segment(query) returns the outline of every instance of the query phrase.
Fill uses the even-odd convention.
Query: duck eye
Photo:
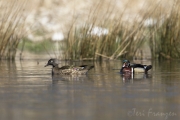
[[[49,63],[53,63],[53,60],[49,60]]]

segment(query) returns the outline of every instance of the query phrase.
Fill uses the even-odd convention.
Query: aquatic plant
[[[123,21],[122,22],[122,17],[123,13],[119,15],[119,19],[110,19],[110,17],[113,11],[113,8],[108,8],[106,12],[103,14],[101,20],[98,15],[99,9],[100,4],[98,4],[94,11],[92,11],[89,13],[87,21],[81,26],[77,26],[75,25],[76,19],[73,20],[72,25],[69,30],[67,37],[67,39],[65,39],[65,45],[66,47],[64,52],[65,58],[66,59],[79,59],[83,60],[106,59],[117,59],[123,57],[129,58],[133,58],[136,53],[140,48],[144,41],[144,31],[142,25],[143,21],[139,22],[136,22],[132,25],[125,25]]]
[[[173,6],[170,10],[168,16],[164,16],[159,19],[158,18],[157,24],[150,28],[149,27],[150,35],[150,40],[149,44],[151,49],[152,57],[158,59],[179,59],[180,57],[180,48],[179,50],[180,44],[180,20],[179,22],[180,16],[179,7],[180,3],[178,1],[174,1],[174,5]],[[160,12],[159,15],[160,16],[162,16]]]
[[[75,19],[70,30],[67,38],[65,41],[65,58],[68,59],[111,59],[116,59],[125,57],[131,59],[135,57],[138,52],[141,54],[139,58],[142,58],[143,52],[142,46],[146,44],[146,48],[150,47],[152,58],[157,59],[175,59],[180,58],[180,50],[179,48],[180,44],[179,39],[180,41],[180,21],[179,2],[175,1],[169,13],[163,13],[162,15],[162,10],[161,3],[159,3],[154,6],[147,8],[146,12],[142,16],[141,20],[135,19],[132,24],[128,25],[123,21],[121,17],[124,13],[120,14],[118,21],[114,18],[115,19],[108,19],[114,9],[108,9],[106,14],[102,15],[103,19],[99,22],[98,13],[98,8],[91,12],[96,15],[94,17],[91,13],[90,16],[84,25],[79,27],[74,24],[76,20]]]
[[[123,11],[116,11],[113,5],[113,1],[109,1],[108,5],[104,7],[104,1],[100,0],[99,2],[94,3],[95,5],[90,9],[86,19],[81,25],[76,23],[80,18],[76,17],[79,15],[73,15],[72,23],[67,35],[63,35],[64,40],[60,41],[52,42],[53,41],[35,42],[37,43],[26,41],[25,39],[20,43],[21,51],[26,50],[34,51],[35,53],[45,51],[48,53],[47,48],[52,45],[57,45],[51,49],[56,53],[59,49],[57,56],[61,56],[61,59],[71,59],[75,60],[78,59],[83,60],[116,59],[123,58],[132,59],[134,58],[143,59],[144,50],[142,46],[150,47],[152,56],[152,58],[169,58],[179,58],[179,41],[178,43],[179,35],[179,20],[178,3],[175,3],[168,17],[161,11],[160,3],[147,7],[145,11],[141,10],[137,11],[138,14],[131,21],[123,20],[126,15],[126,9]],[[25,2],[16,6],[16,1],[12,2],[7,5],[12,6],[5,9],[1,6],[0,7],[2,14],[6,16],[1,20],[0,29],[0,59],[14,59],[16,53],[17,47],[21,39],[24,35],[23,29],[25,17],[22,10]],[[41,36],[42,39],[47,40],[45,36],[47,31],[43,29],[38,28],[34,31],[37,36]],[[55,39],[52,37],[48,37],[48,39]]]
[[[26,17],[25,17],[23,13],[24,13],[23,9],[26,3],[25,1],[20,3],[16,1],[1,1],[0,10],[1,17],[0,18],[1,19],[0,26],[0,59],[15,59],[16,51],[19,43],[21,39],[25,33],[25,32],[23,29],[23,25],[24,27]]]

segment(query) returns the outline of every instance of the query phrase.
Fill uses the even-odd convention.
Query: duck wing
[[[62,74],[70,75],[71,74],[84,74],[89,70],[93,68],[95,66],[84,65],[80,65],[82,66],[63,66],[59,68],[58,69],[59,73]]]
[[[66,65],[68,66],[63,66],[58,69],[63,69],[61,70],[66,69],[70,69],[72,67],[70,66]]]
[[[95,67],[93,66],[86,65],[82,65],[78,67],[80,71],[81,70],[89,70]]]
[[[151,69],[152,67],[152,65],[148,65],[136,64],[132,64],[131,67],[136,68],[142,68],[146,70],[147,71]]]
[[[140,64],[131,64],[130,66],[134,68],[140,67],[138,68],[144,68],[144,65]]]

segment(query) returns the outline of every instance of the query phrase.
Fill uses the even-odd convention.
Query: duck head
[[[123,60],[123,66],[121,67],[130,67],[130,61],[128,60]]]
[[[57,63],[57,59],[50,59],[46,65],[43,67],[49,66],[50,65],[54,67],[58,65]]]

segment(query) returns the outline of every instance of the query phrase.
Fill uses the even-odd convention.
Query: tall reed
[[[100,19],[98,15],[101,3],[96,6],[94,10],[95,11],[91,11],[88,16],[88,20],[81,26],[76,26],[75,24],[76,20],[73,21],[66,40],[65,41],[66,45],[65,56],[66,59],[103,59],[101,58],[110,59],[117,59],[123,57],[133,58],[137,51],[143,43],[144,41],[144,31],[142,25],[142,20],[141,22],[137,22],[131,26],[129,25],[125,25],[123,21],[122,22],[122,17],[123,13],[119,15],[118,19],[117,20],[113,19],[110,19],[114,9],[112,8],[108,8],[106,12],[102,15],[101,13],[101,17]],[[95,28],[99,29],[99,32],[103,32],[102,33],[98,33],[94,34],[93,35],[94,29]],[[103,34],[104,30],[109,31],[107,32]],[[102,35],[97,35],[100,34]]]
[[[150,44],[149,44],[151,48],[152,57],[154,58],[161,59],[179,59],[180,57],[180,48],[179,50],[180,44],[180,16],[179,7],[180,3],[177,1],[175,1],[173,6],[174,7],[170,8],[169,14],[158,19],[158,21],[156,25],[151,28],[150,29],[150,36],[151,34],[150,40]],[[162,16],[161,12],[159,15],[160,16]]]
[[[23,30],[25,18],[23,8],[24,7],[26,3],[25,1],[20,3],[17,3],[17,1],[1,1],[0,10],[1,17],[0,18],[1,19],[0,26],[0,59],[15,59],[16,52],[18,45],[20,41],[23,36],[24,32]]]
[[[113,7],[108,6],[104,13],[101,9],[103,5],[103,2],[99,2],[89,13],[87,20],[83,25],[79,26],[76,25],[76,19],[74,19],[68,33],[67,39],[65,39],[65,44],[64,55],[66,59],[91,59],[89,60],[96,59],[112,59],[127,58],[132,59],[140,51],[142,51],[142,47],[146,42],[146,47],[150,47],[150,51],[153,58],[158,59],[175,59],[180,58],[180,48],[179,50],[180,44],[180,20],[179,22],[180,16],[179,8],[180,4],[179,1],[175,1],[173,6],[169,8],[171,12],[165,13],[162,8],[161,1],[148,8],[141,14],[141,20],[137,16],[131,23],[123,21],[123,16],[125,13],[124,11],[115,15],[115,17],[112,17],[112,14],[116,13]],[[103,31],[105,29],[109,31],[105,34],[97,34],[99,33],[93,34],[94,28],[98,28],[98,29]],[[152,22],[147,25],[144,23],[149,20]],[[138,12],[142,12],[141,10]]]

